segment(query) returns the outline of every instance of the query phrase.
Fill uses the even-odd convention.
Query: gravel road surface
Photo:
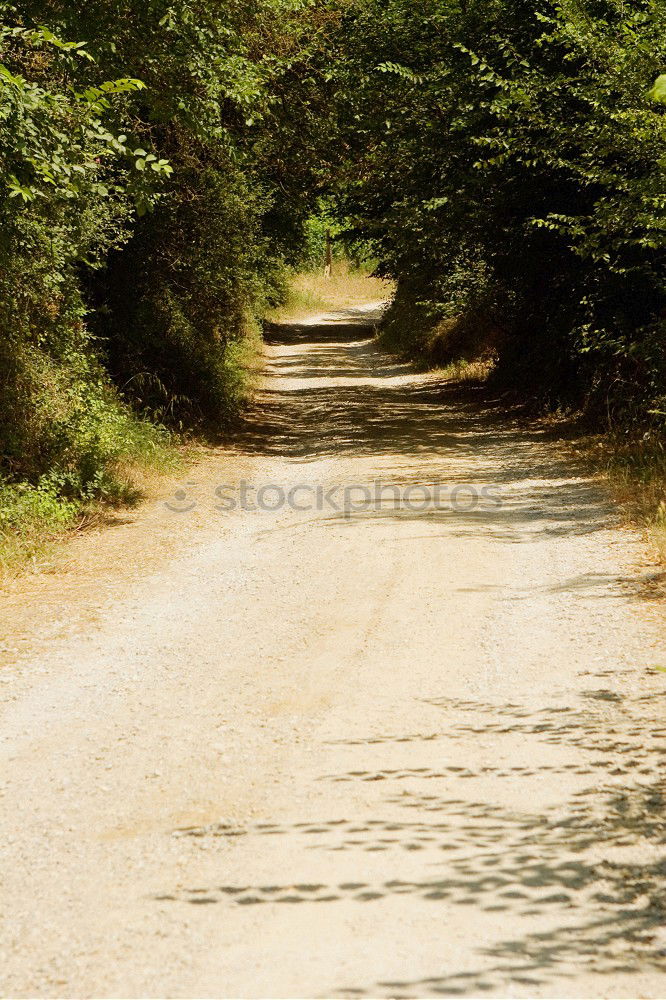
[[[360,308],[272,334],[266,349],[266,374],[245,431],[231,448],[210,451],[181,484],[102,531],[75,540],[61,569],[8,586],[1,596],[1,992],[14,997],[665,997],[666,991],[665,799],[662,769],[666,732],[666,637],[659,577],[636,533],[620,526],[606,494],[545,431],[504,418],[481,391],[414,370],[377,350],[366,327],[378,313]]]

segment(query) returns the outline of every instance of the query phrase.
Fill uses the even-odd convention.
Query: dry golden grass
[[[583,434],[576,437],[571,449],[577,458],[581,460],[594,472],[606,480],[614,500],[626,523],[639,528],[644,534],[649,545],[660,562],[666,564],[666,456],[662,447],[649,440],[627,440],[624,435],[607,433],[603,434]]]
[[[662,562],[666,564],[666,465],[663,455],[644,455],[638,447],[628,461],[624,455],[613,457],[607,467],[608,478],[618,502],[631,520],[645,530],[648,541]]]
[[[325,277],[321,270],[295,275],[292,280],[287,300],[283,305],[270,312],[266,318],[273,323],[301,321],[314,313],[339,310],[367,303],[385,301],[394,295],[394,285],[390,282],[370,276],[363,270],[355,269],[346,261],[334,261],[332,277]]]
[[[475,382],[482,382],[487,380],[495,367],[495,360],[492,356],[469,361],[464,359],[457,360],[450,363],[437,370],[446,378],[460,383]]]

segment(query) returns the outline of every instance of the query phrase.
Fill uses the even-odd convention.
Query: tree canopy
[[[312,218],[323,201],[349,244],[362,245],[399,287],[392,322],[404,347],[418,353],[431,327],[465,319],[467,330],[491,330],[498,377],[554,405],[574,403],[636,423],[662,426],[665,409],[666,8],[661,0],[477,0],[228,0],[224,5],[208,0],[27,0],[0,4],[0,447],[3,479],[69,498],[118,492],[116,467],[129,447],[156,440],[155,426],[220,427],[237,411],[242,395],[238,347],[284,290],[286,270],[314,257]],[[462,345],[452,337],[446,349],[454,354]]]

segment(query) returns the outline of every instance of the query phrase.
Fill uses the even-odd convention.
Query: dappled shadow
[[[538,708],[513,701],[495,702],[447,697],[430,698],[426,703],[447,712],[447,739],[454,741],[463,734],[523,736],[572,747],[574,754],[555,763],[412,766],[353,770],[320,776],[320,782],[377,784],[379,797],[367,818],[293,822],[221,823],[175,830],[173,836],[195,843],[244,844],[264,855],[261,840],[275,840],[280,878],[248,885],[228,881],[164,890],[156,900],[194,907],[246,908],[339,905],[377,906],[398,896],[426,907],[442,907],[442,929],[457,925],[459,908],[471,909],[485,928],[466,963],[420,978],[332,984],[327,995],[350,997],[478,995],[487,990],[512,992],[509,984],[540,986],[580,976],[581,963],[597,977],[666,969],[666,952],[658,936],[666,918],[666,790],[661,773],[666,733],[662,715],[663,689],[621,695],[604,686],[584,689],[575,709],[553,703]],[[513,783],[556,779],[571,776],[579,790],[557,804],[535,809],[511,807],[487,799],[488,781],[497,792]],[[344,853],[347,873],[355,858],[358,878],[332,879],[285,878],[286,869],[304,864],[310,852],[332,859]],[[398,744],[441,739],[438,732],[348,739],[335,745]],[[318,872],[335,869],[319,862]]]
[[[259,393],[247,421],[241,443],[243,450],[287,458],[313,460],[338,455],[413,456],[458,454],[471,451],[483,444],[491,445],[499,431],[497,410],[481,388],[465,388],[414,375],[408,382],[405,369],[386,356],[378,355],[372,344],[328,348],[319,368],[319,352],[307,349],[299,359],[290,354],[287,366],[281,358],[267,362],[271,383]],[[503,440],[519,447],[512,459],[534,460],[533,445],[543,434],[506,425]],[[542,462],[552,468],[547,455]],[[307,384],[318,379],[325,384]]]
[[[415,374],[413,365],[378,351],[372,339],[359,340],[357,330],[354,339],[343,344],[327,342],[312,343],[297,353],[281,353],[276,356],[267,356],[265,363],[266,373],[271,376],[309,381],[316,380],[321,383],[325,379],[341,379],[352,386],[361,379],[370,384],[379,379],[394,379]],[[280,391],[286,392],[291,390],[280,387]],[[319,389],[328,387],[320,384]]]
[[[352,307],[341,309],[311,321],[284,323],[265,322],[263,332],[265,341],[270,344],[282,345],[306,343],[310,344],[329,343],[343,343],[373,336],[380,322],[386,302],[373,308],[364,308]]]
[[[314,344],[345,343],[373,335],[375,324],[362,320],[345,319],[344,321],[315,324],[280,324],[266,323],[264,327],[264,338],[267,343],[275,345],[300,344]]]
[[[577,889],[605,880],[590,877],[597,863],[580,860],[574,863],[568,855],[585,854],[592,847],[624,847],[666,844],[665,792],[660,780],[642,785],[633,784],[623,788],[593,786],[578,793],[568,802],[565,816],[560,809],[542,814],[510,810],[492,803],[402,791],[394,801],[401,809],[418,809],[419,818],[412,820],[386,819],[347,820],[343,819],[287,824],[260,823],[240,826],[225,822],[176,830],[173,835],[182,838],[235,840],[239,838],[286,837],[299,840],[302,850],[333,852],[391,852],[434,850],[451,853],[445,864],[456,876],[415,882],[396,880],[383,884],[383,895],[408,891],[424,894],[435,886],[464,891],[464,898],[520,885],[525,890],[557,887]],[[558,901],[529,894],[502,898],[527,901],[532,905]],[[187,890],[177,898],[188,900],[202,891]],[[227,893],[219,886],[220,902]],[[238,895],[252,887],[238,887]]]
[[[613,515],[612,507],[591,478],[572,474],[571,458],[556,449],[543,429],[528,427],[506,413],[506,402],[493,398],[483,386],[454,384],[431,374],[417,374],[411,366],[378,351],[370,338],[367,317],[342,314],[339,322],[270,327],[268,340],[281,346],[266,358],[267,382],[258,394],[235,445],[240,452],[283,459],[302,465],[305,481],[308,464],[327,459],[371,458],[378,479],[353,485],[368,490],[373,499],[370,506],[342,504],[323,511],[317,522],[322,526],[354,525],[363,528],[397,520],[427,523],[429,532],[438,527],[458,538],[478,537],[480,531],[504,543],[522,543],[547,535],[553,537],[584,535],[607,527]],[[477,491],[496,488],[496,498],[466,510],[466,504],[432,503],[427,510],[418,506],[418,490],[422,487],[451,489],[470,485]],[[375,501],[378,480],[417,495],[414,502]],[[572,581],[572,588],[605,597],[614,584],[593,579]]]
[[[473,907],[480,912],[524,918],[529,928],[534,917],[551,916],[552,928],[477,946],[478,968],[455,970],[418,980],[337,986],[331,995],[374,996],[473,994],[485,988],[497,989],[508,978],[538,984],[579,972],[580,962],[594,956],[594,971],[602,976],[624,971],[666,970],[666,955],[653,936],[666,917],[666,860],[638,857],[635,852],[648,843],[652,848],[666,843],[665,799],[661,781],[631,786],[624,788],[587,788],[567,803],[567,809],[533,813],[512,810],[490,803],[404,792],[394,800],[401,808],[418,810],[419,819],[328,820],[318,823],[260,824],[238,827],[224,823],[176,831],[177,836],[197,839],[286,838],[300,850],[358,853],[361,872],[363,855],[381,853],[397,874],[377,881],[366,877],[328,883],[280,880],[274,884],[218,884],[162,893],[156,899],[195,906],[251,907],[338,904],[345,901],[360,905],[376,905],[394,896],[416,897],[425,905],[446,907],[446,920],[455,920],[450,908]],[[400,855],[426,852],[430,862],[422,877],[400,877]],[[426,874],[436,852],[443,858],[441,873]],[[612,850],[629,850],[626,858],[606,856]]]
[[[649,691],[649,672],[640,691],[618,684],[623,664],[603,662],[584,672],[584,688],[575,704],[561,704],[555,694],[544,703],[454,698],[445,690],[421,690],[433,731],[362,732],[326,742],[336,760],[309,791],[308,809],[317,809],[315,791],[331,783],[340,814],[309,812],[297,822],[223,822],[172,830],[184,850],[207,851],[203,884],[161,886],[154,899],[232,920],[259,907],[271,919],[286,907],[359,907],[371,911],[400,899],[435,914],[444,934],[463,925],[473,929],[474,939],[444,961],[434,952],[422,977],[322,984],[322,994],[346,997],[478,996],[487,991],[511,993],[516,985],[553,993],[553,982],[581,977],[581,967],[601,977],[666,969],[666,958],[657,933],[665,918],[666,799],[661,769],[666,751],[662,688]],[[374,510],[328,511],[317,521],[324,529],[346,523],[352,530],[416,519],[461,537],[485,535],[512,544],[547,537],[575,536],[607,528],[613,511],[593,481],[573,475],[569,458],[552,448],[546,434],[500,416],[498,404],[480,386],[454,387],[431,376],[416,375],[360,338],[355,324],[339,326],[339,343],[324,329],[281,332],[285,348],[268,360],[270,379],[247,423],[240,449],[302,465],[327,458],[366,458],[402,490],[425,484],[492,486],[502,499],[468,510],[447,507],[422,511],[384,500]],[[636,580],[604,572],[569,575],[525,591],[604,599],[631,594]],[[275,859],[272,877],[248,876],[248,859]],[[525,594],[517,585],[503,599],[522,600]],[[517,764],[504,764],[507,747]],[[485,752],[469,754],[478,741]]]
[[[457,538],[485,536],[502,543],[512,544],[536,541],[543,537],[583,536],[609,527],[615,517],[610,503],[601,495],[597,484],[590,481],[564,480],[554,492],[552,484],[518,483],[516,470],[511,475],[502,470],[497,476],[475,474],[473,481],[459,472],[447,476],[443,469],[441,478],[435,482],[421,475],[392,477],[390,484],[401,492],[397,501],[381,495],[381,488],[387,489],[384,481],[377,487],[374,481],[355,483],[348,504],[339,497],[341,509],[323,519],[322,524],[355,526],[362,529],[391,522],[412,522],[443,529],[447,535]],[[576,580],[569,589],[568,581],[549,589],[553,591],[575,589],[597,596],[613,596],[618,590],[618,585],[630,581],[610,576],[605,580]],[[492,496],[487,498],[482,491],[491,486]],[[457,487],[461,488],[457,499],[450,497]],[[368,489],[369,503],[364,499],[363,489]],[[441,499],[435,503],[436,487]],[[465,509],[473,503],[475,509]]]
[[[509,703],[505,704],[475,702],[445,697],[428,700],[428,704],[456,713],[456,720],[448,734],[451,739],[467,737],[471,735],[518,735],[533,736],[543,743],[573,747],[578,750],[597,753],[631,755],[627,760],[613,762],[609,756],[604,761],[610,775],[631,774],[644,767],[660,767],[666,754],[666,725],[662,716],[646,717],[644,700],[623,698],[607,688],[583,693],[590,703],[590,708],[573,708],[565,706],[550,706],[536,711]],[[663,707],[663,691],[650,696],[654,708]],[[464,720],[467,713],[475,716],[484,714],[492,718]],[[604,705],[613,706],[613,715],[604,714]],[[594,710],[595,701],[599,707]]]
[[[404,450],[406,456],[474,446],[468,436],[474,429],[477,436],[492,432],[493,414],[485,412],[489,404],[479,407],[480,392],[470,387],[454,390],[450,384],[415,374],[413,367],[377,350],[370,337],[372,329],[362,320],[352,324],[331,322],[314,326],[310,325],[271,327],[269,343],[290,346],[265,359],[269,383],[260,393],[247,421],[241,445],[247,451],[289,458],[313,460],[331,455],[356,454],[399,454]],[[474,428],[457,426],[463,417],[479,419]]]
[[[379,735],[365,738],[334,740],[327,741],[324,745],[331,746],[370,746],[384,744],[393,744],[430,742],[447,738],[447,734],[443,733],[427,733],[421,734],[415,734]]]

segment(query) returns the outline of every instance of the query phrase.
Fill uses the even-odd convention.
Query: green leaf
[[[654,101],[659,103],[666,104],[666,74],[663,74],[658,77],[648,95],[649,98]]]

